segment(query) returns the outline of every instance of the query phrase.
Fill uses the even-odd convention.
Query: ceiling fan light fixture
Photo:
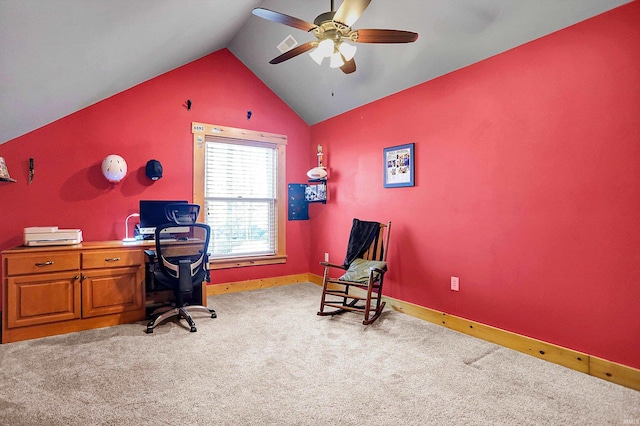
[[[325,57],[319,48],[317,48],[309,52],[310,57],[319,65],[321,65],[324,58]]]
[[[357,50],[357,47],[353,45],[349,44],[345,42],[343,42],[339,45],[338,50],[342,55],[346,61],[347,61],[351,60],[354,56]]]
[[[317,50],[321,53],[323,57],[330,57],[334,52],[334,40],[328,38],[323,40],[318,44]]]
[[[331,55],[330,68],[338,68],[344,65],[344,60],[342,59],[342,55],[338,52],[336,52]]]

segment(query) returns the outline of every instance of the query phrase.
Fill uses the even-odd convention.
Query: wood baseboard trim
[[[303,282],[311,282],[309,273],[299,274],[261,279],[250,280],[207,285],[207,296],[229,293],[255,290],[260,289],[285,285],[302,283]]]
[[[589,374],[593,376],[639,391],[640,391],[640,370],[624,365],[600,358],[594,356],[590,356],[589,365]]]

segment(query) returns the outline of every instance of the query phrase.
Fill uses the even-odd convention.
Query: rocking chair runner
[[[364,312],[364,326],[373,323],[380,315],[385,305],[381,300],[384,276],[387,270],[386,259],[391,223],[383,224],[376,222],[368,222],[354,219],[350,235],[345,261],[343,265],[334,264],[326,262],[319,262],[325,267],[323,281],[322,298],[318,315],[323,316],[340,314],[349,311]],[[329,272],[332,268],[341,270],[344,274],[338,278],[329,278]],[[326,307],[335,308],[335,310],[325,311]]]

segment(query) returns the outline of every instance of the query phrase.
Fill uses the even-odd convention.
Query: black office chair
[[[193,312],[203,312],[209,314],[212,319],[217,317],[215,310],[199,305],[188,305],[197,290],[202,294],[201,287],[204,281],[209,281],[208,258],[207,252],[210,236],[210,229],[208,225],[200,223],[195,223],[199,210],[199,206],[191,204],[176,204],[167,207],[167,216],[171,218],[172,222],[156,227],[155,233],[156,249],[155,253],[146,252],[152,262],[157,259],[158,268],[152,274],[155,290],[174,290],[175,302],[170,306],[158,309],[152,314],[153,318],[147,325],[146,333],[153,333],[153,329],[162,322],[173,317],[183,318],[188,322],[191,332],[196,332],[197,328],[191,314]]]

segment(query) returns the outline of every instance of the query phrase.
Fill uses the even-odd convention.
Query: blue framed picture
[[[414,166],[415,164],[414,143],[384,148],[383,153],[384,188],[405,187],[414,186]]]

